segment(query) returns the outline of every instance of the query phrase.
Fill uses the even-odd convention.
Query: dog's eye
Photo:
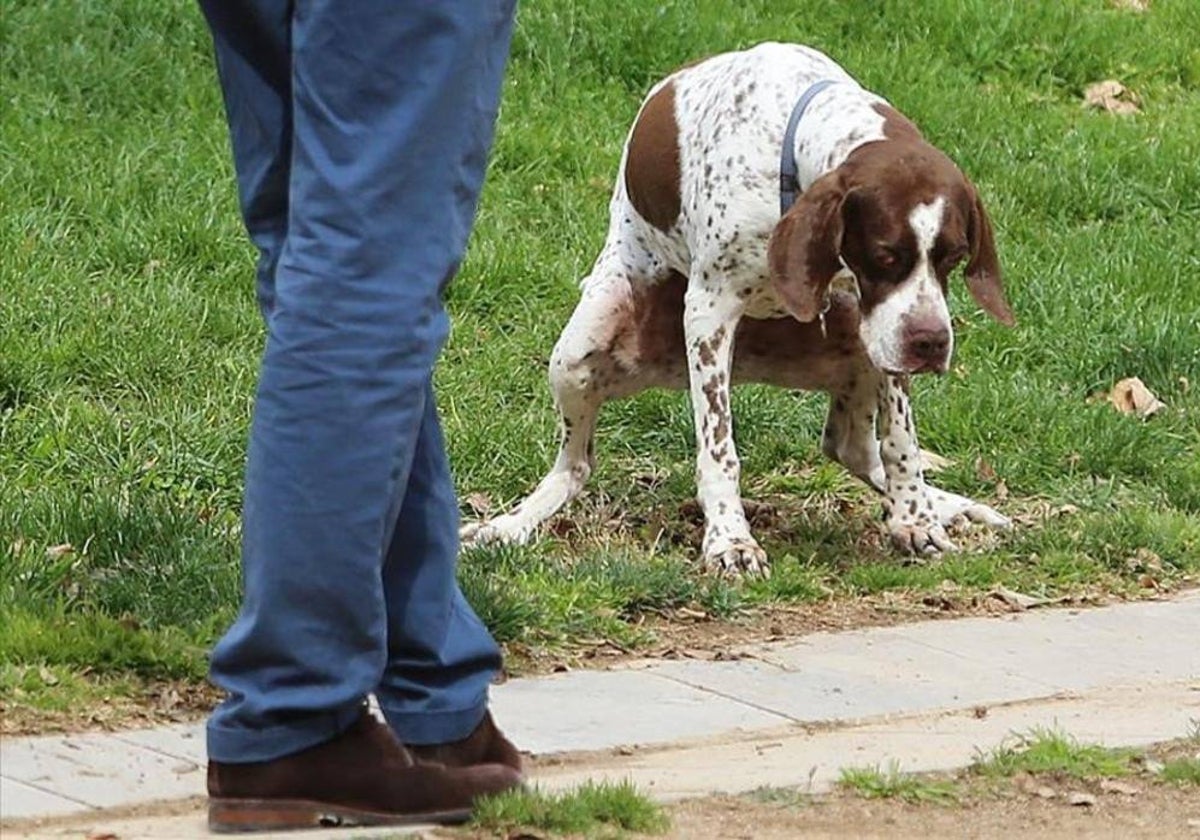
[[[964,259],[967,253],[966,248],[960,247],[946,252],[939,260],[940,266],[947,270],[953,269],[956,266]]]
[[[881,268],[888,269],[895,267],[899,263],[899,258],[895,251],[889,248],[883,247],[876,249],[873,255],[875,263]]]

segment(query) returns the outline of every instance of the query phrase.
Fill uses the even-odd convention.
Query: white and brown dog
[[[955,549],[944,528],[959,516],[1003,528],[1009,520],[986,505],[930,486],[925,480],[907,392],[909,374],[947,371],[954,341],[946,300],[948,276],[961,262],[971,295],[992,317],[1009,326],[1014,320],[1003,293],[989,218],[972,183],[903,116],[821,52],[799,45],[766,43],[745,51],[719,55],[677,71],[651,89],[628,136],[610,205],[610,224],[605,246],[582,284],[582,297],[553,351],[549,375],[564,430],[557,462],[532,494],[508,514],[463,528],[464,542],[526,541],[544,521],[580,492],[591,472],[597,412],[604,402],[653,387],[689,388],[695,416],[698,497],[706,518],[703,555],[706,568],[728,574],[769,572],[766,555],[750,533],[739,491],[740,465],[732,434],[729,387],[740,380],[827,391],[831,397],[822,450],[885,496],[887,528],[895,545],[906,552],[929,553]]]

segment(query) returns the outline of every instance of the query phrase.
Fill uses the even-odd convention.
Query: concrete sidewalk
[[[664,798],[722,790],[734,792],[766,784],[827,784],[841,767],[897,759],[909,770],[948,769],[968,762],[974,750],[994,747],[1009,731],[1056,725],[1083,739],[1117,745],[1136,745],[1183,736],[1200,716],[1200,592],[1166,601],[1133,603],[1088,610],[1051,610],[994,618],[960,619],[836,633],[818,633],[793,641],[738,648],[735,661],[646,661],[609,671],[581,671],[509,682],[494,689],[493,706],[498,721],[517,744],[539,756],[562,755],[563,761],[543,764],[536,780],[553,787],[592,777],[630,777]],[[205,757],[201,724],[121,733],[10,739],[0,745],[0,820],[52,817],[203,795]],[[183,836],[177,826],[160,834],[147,824],[118,836]]]

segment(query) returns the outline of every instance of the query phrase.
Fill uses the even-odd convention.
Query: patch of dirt
[[[16,838],[26,834],[70,837],[79,840],[108,837],[121,838],[120,834],[103,827],[111,824],[137,820],[182,817],[195,818],[195,822],[200,822],[207,810],[207,797],[193,797],[179,800],[165,800],[56,817],[5,820],[0,825],[4,830],[3,836]]]
[[[1072,806],[1062,799],[1043,799],[1034,794],[1015,792],[971,796],[957,805],[911,804],[894,800],[865,800],[847,793],[813,798],[790,805],[764,804],[745,797],[715,797],[683,802],[671,807],[672,827],[667,838],[721,837],[760,840],[790,840],[794,838],[874,838],[927,840],[936,837],[1007,838],[1019,837],[1045,839],[1110,837],[1133,838],[1194,838],[1200,836],[1200,795],[1194,790],[1159,784],[1145,785],[1139,795],[1107,794],[1090,806]]]
[[[953,782],[960,793],[956,805],[933,802],[910,803],[895,799],[867,799],[846,789],[818,797],[790,791],[770,791],[771,795],[715,796],[683,801],[671,806],[672,827],[667,838],[713,837],[770,840],[799,837],[814,838],[850,837],[924,840],[935,837],[1008,838],[1014,837],[1051,839],[1080,837],[1163,838],[1200,838],[1200,786],[1176,785],[1158,780],[1150,766],[1178,758],[1195,756],[1200,746],[1194,738],[1157,745],[1140,753],[1143,772],[1116,779],[1077,779],[1058,774],[1020,774],[1008,779],[990,779],[972,775],[967,769],[957,774],[925,774],[922,779]]]
[[[115,731],[194,721],[206,715],[219,701],[224,693],[210,684],[176,681],[146,681],[127,694],[104,694],[83,700],[66,710],[49,710],[25,703],[12,695],[0,697],[0,733],[3,737],[94,731]]]

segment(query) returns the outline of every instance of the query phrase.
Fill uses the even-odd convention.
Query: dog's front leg
[[[697,446],[697,496],[705,516],[706,525],[702,551],[706,570],[729,576],[770,574],[766,554],[751,535],[740,495],[740,465],[733,437],[730,386],[735,331],[744,310],[743,299],[728,285],[708,284],[709,272],[701,272],[702,282],[690,282],[685,298],[684,327]]]
[[[912,554],[936,554],[943,551],[953,551],[958,549],[949,538],[935,508],[934,499],[924,479],[922,463],[909,399],[903,383],[898,376],[884,376],[879,388],[880,452],[884,472],[887,513],[885,522],[893,543],[901,551]]]

